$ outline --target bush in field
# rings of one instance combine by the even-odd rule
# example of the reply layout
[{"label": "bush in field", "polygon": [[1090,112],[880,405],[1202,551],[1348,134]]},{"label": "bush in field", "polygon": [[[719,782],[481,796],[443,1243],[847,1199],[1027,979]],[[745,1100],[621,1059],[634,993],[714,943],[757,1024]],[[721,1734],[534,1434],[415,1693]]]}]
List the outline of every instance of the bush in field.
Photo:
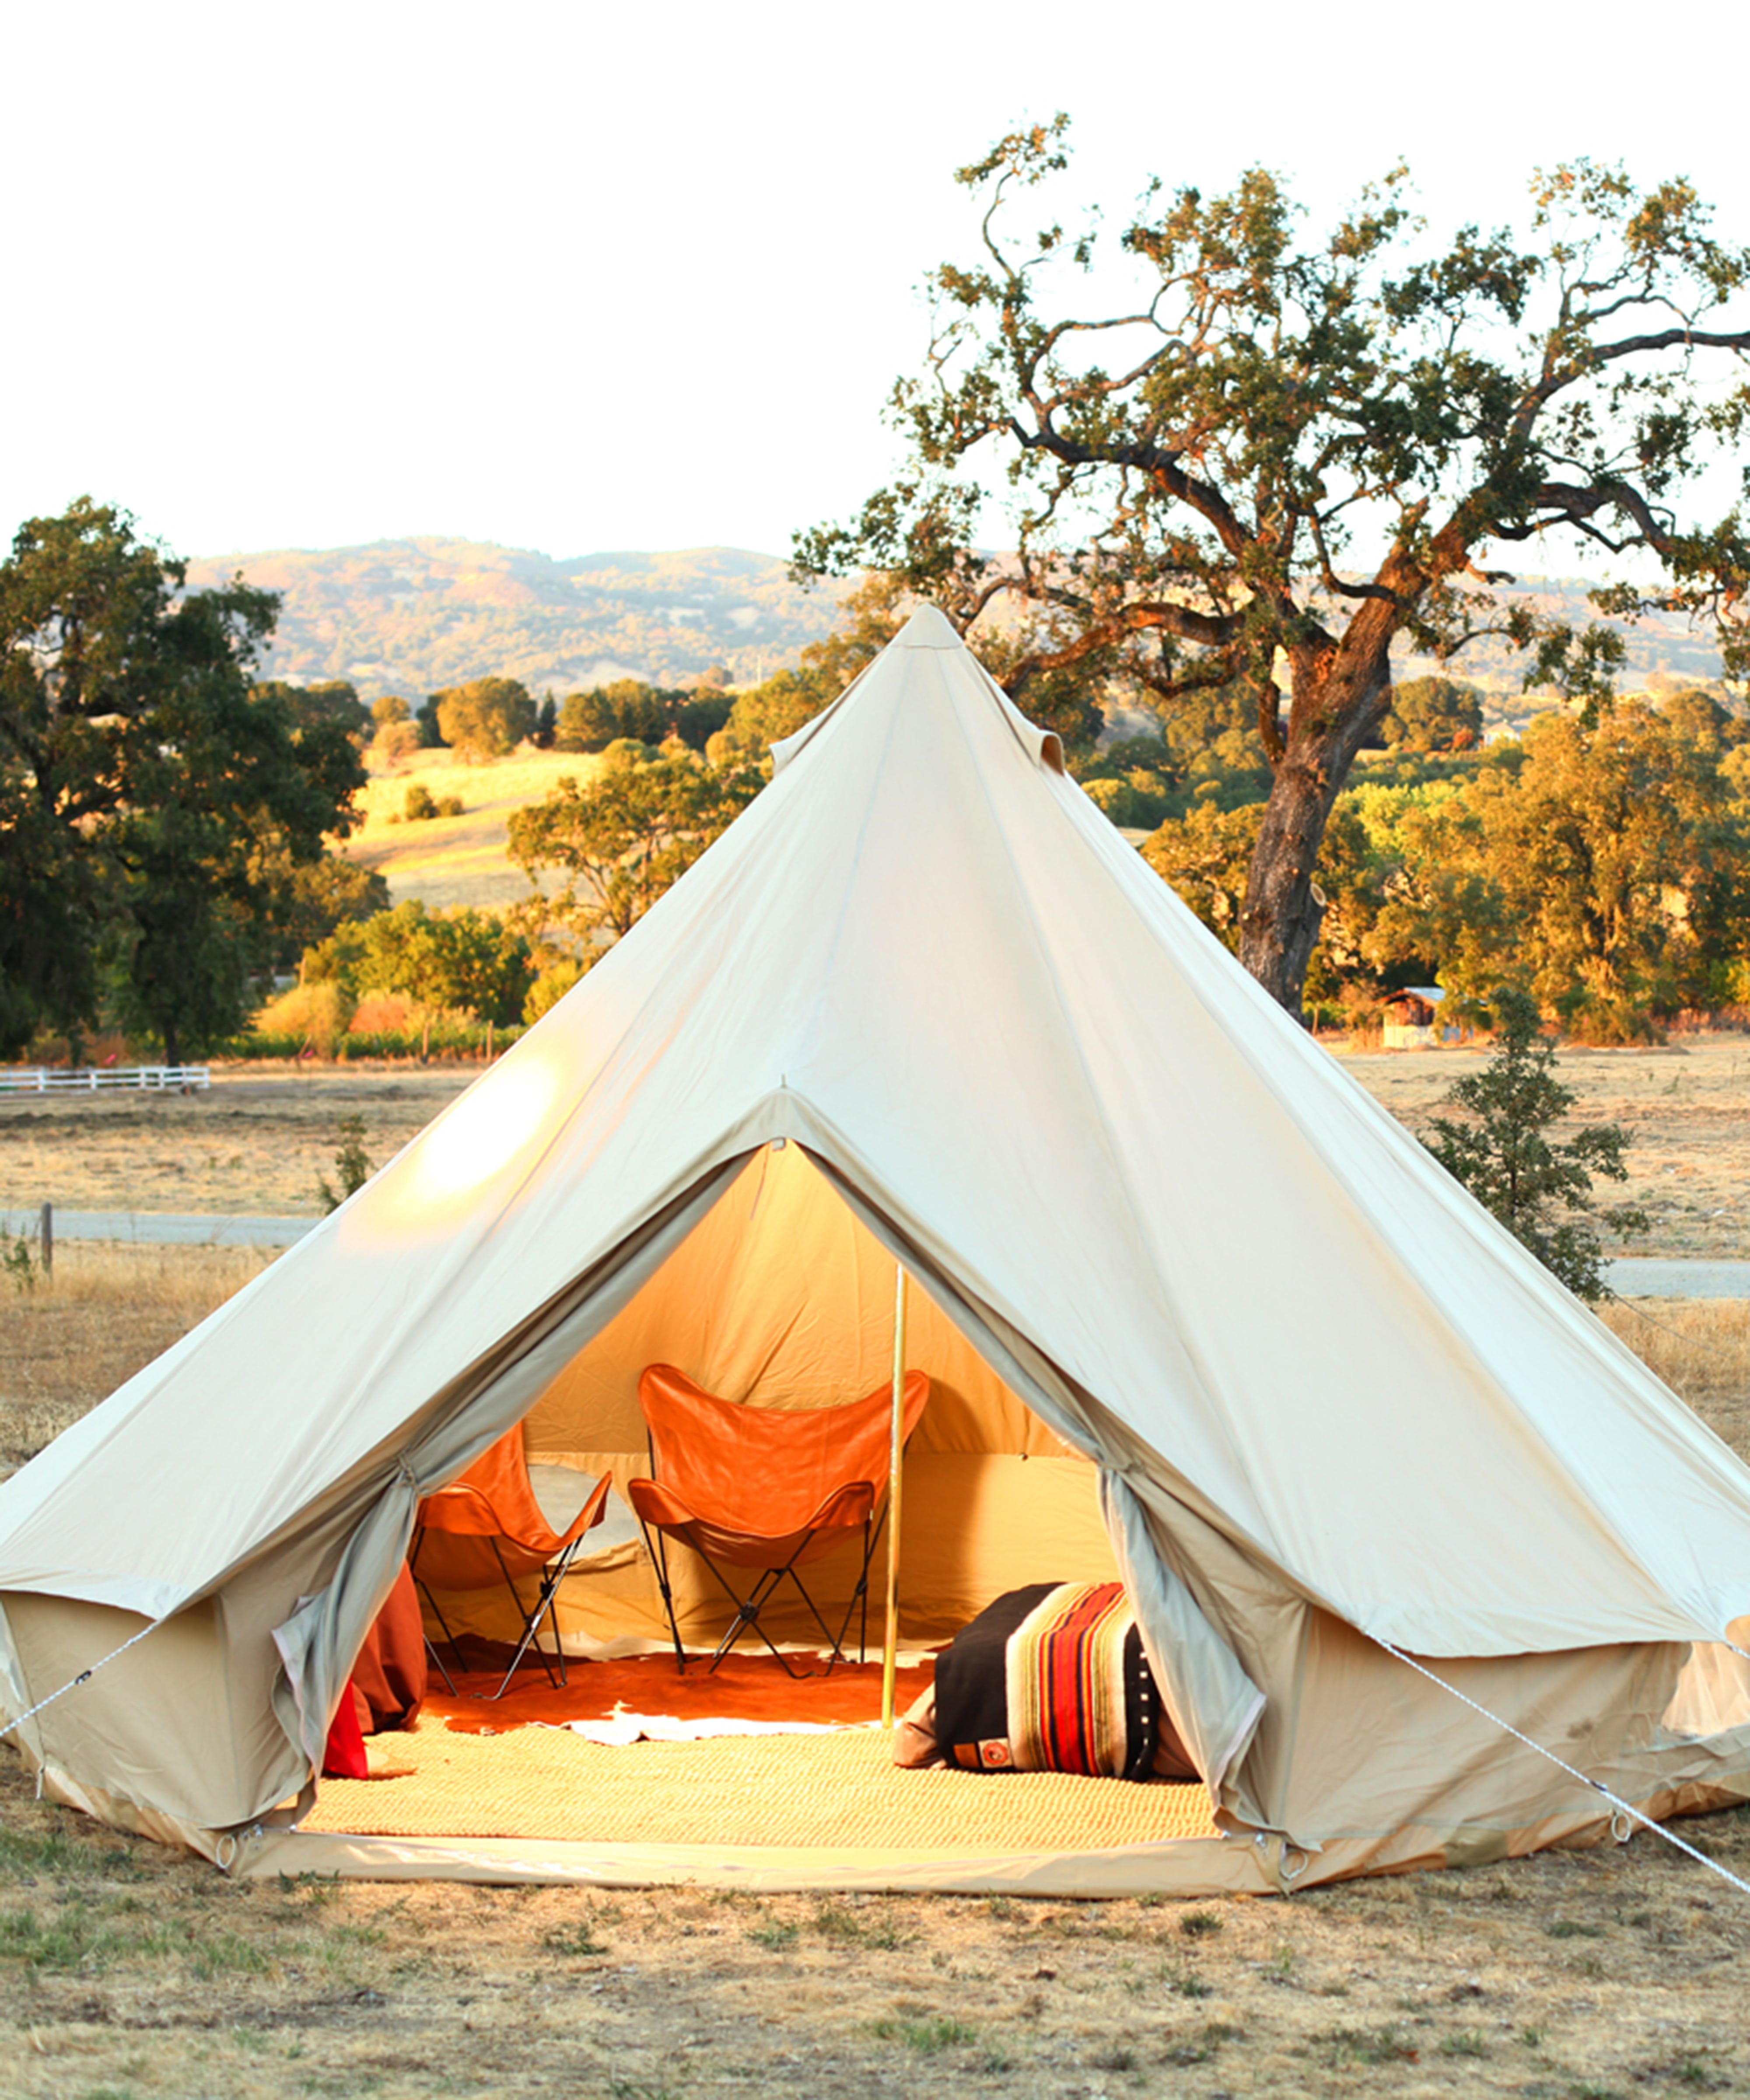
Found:
[{"label": "bush in field", "polygon": [[325,1213],[332,1213],[362,1186],[375,1169],[364,1149],[365,1122],[362,1114],[342,1114],[337,1121],[337,1147],[333,1159],[339,1189],[332,1186],[325,1176],[318,1174],[317,1193]]},{"label": "bush in field", "polygon": [[525,1024],[531,1026],[558,1004],[584,976],[588,964],[574,957],[565,958],[541,973],[535,980],[523,1004],[522,1017]]},{"label": "bush in field", "polygon": [[[1555,1076],[1555,1045],[1543,1035],[1537,1004],[1523,991],[1501,986],[1492,996],[1498,1029],[1494,1049],[1484,1071],[1455,1082],[1444,1100],[1465,1112],[1465,1118],[1433,1118],[1428,1144],[1435,1158],[1568,1288],[1589,1301],[1604,1295],[1602,1242],[1594,1221],[1592,1182],[1598,1176],[1620,1182],[1627,1178],[1622,1156],[1631,1136],[1620,1124],[1591,1124],[1563,1141],[1549,1134],[1576,1098]],[[1620,1234],[1645,1230],[1649,1221],[1641,1211],[1621,1206],[1596,1215],[1597,1221]]]},{"label": "bush in field", "polygon": [[409,783],[403,798],[402,814],[403,820],[410,823],[430,820],[439,814],[438,806],[427,786],[421,781]]},{"label": "bush in field", "polygon": [[403,994],[426,1017],[447,1012],[465,1012],[501,1027],[518,1022],[533,977],[528,942],[487,912],[459,908],[433,915],[417,899],[367,920],[340,926],[331,940],[307,952],[303,964],[306,982],[337,980],[356,999],[372,991]]},{"label": "bush in field", "polygon": [[505,756],[535,733],[539,716],[536,704],[519,681],[489,676],[434,694],[436,723],[444,741],[469,761]]},{"label": "bush in field", "polygon": [[344,985],[336,979],[295,985],[258,1011],[251,1025],[251,1034],[258,1038],[293,1038],[297,1047],[292,1054],[307,1049],[324,1057],[332,1057],[352,1017],[355,1002]]}]

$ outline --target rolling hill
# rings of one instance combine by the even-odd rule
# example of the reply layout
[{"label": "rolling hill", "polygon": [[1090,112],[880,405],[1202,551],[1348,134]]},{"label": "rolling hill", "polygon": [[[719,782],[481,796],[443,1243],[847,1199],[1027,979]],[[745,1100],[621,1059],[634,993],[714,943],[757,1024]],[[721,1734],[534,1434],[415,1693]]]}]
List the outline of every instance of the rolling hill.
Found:
[{"label": "rolling hill", "polygon": [[790,581],[782,561],[725,547],[665,553],[601,553],[558,561],[539,553],[452,538],[419,537],[324,551],[276,551],[203,558],[190,563],[190,582],[210,587],[240,571],[252,585],[280,590],[284,598],[267,675],[304,682],[328,678],[350,679],[368,697],[386,690],[413,697],[487,673],[516,677],[536,693],[551,686],[558,695],[628,675],[670,686],[721,664],[735,684],[753,682],[796,661],[801,648],[832,628],[842,586],[804,591]]},{"label": "rolling hill", "polygon": [[[484,674],[505,675],[558,695],[628,675],[669,686],[721,664],[734,686],[751,683],[796,662],[801,649],[832,628],[846,585],[801,589],[778,558],[721,547],[678,551],[597,553],[558,561],[540,553],[455,538],[417,537],[331,550],[266,552],[201,559],[190,563],[190,581],[211,586],[240,571],[250,582],[284,593],[277,638],[266,665],[268,675],[298,682],[347,678],[368,698],[386,690],[412,698]],[[1656,616],[1629,630],[1625,686],[1663,679],[1692,683],[1719,677],[1719,655],[1710,638],[1673,616]],[[1467,651],[1455,673],[1492,690],[1510,705],[1519,685],[1511,653],[1499,640],[1484,640]],[[1571,580],[1528,578],[1512,593],[1579,625],[1589,617],[1583,584]],[[1406,656],[1398,675],[1416,675],[1437,667]]]}]

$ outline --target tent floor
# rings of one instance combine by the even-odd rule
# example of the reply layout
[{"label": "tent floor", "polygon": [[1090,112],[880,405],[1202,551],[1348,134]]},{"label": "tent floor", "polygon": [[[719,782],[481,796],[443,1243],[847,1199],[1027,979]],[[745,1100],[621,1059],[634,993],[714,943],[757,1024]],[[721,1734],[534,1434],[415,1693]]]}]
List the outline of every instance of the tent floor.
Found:
[{"label": "tent floor", "polygon": [[[891,1762],[890,1737],[877,1726],[880,1671],[875,1665],[796,1683],[768,1658],[734,1657],[714,1677],[677,1678],[671,1661],[648,1656],[619,1663],[574,1665],[563,1692],[531,1671],[503,1701],[438,1696],[410,1731],[372,1738],[372,1779],[323,1781],[315,1806],[295,1832],[264,1839],[242,1872],[331,1871],[393,1877],[430,1874],[490,1881],[685,1882],[756,1887],[1011,1887],[1103,1893],[1109,1874],[1130,1888],[1178,1884],[1180,1875],[1163,1871],[1160,1847],[1178,1855],[1197,1888],[1232,1886],[1235,1848],[1219,1838],[1202,1787],[1034,1774],[901,1771]],[[637,1712],[838,1721],[831,1732],[730,1736],[603,1748],[549,1722],[606,1714],[617,1701]],[[902,1700],[928,1680],[926,1669],[903,1673]]]},{"label": "tent floor", "polygon": [[995,1852],[1106,1850],[1215,1834],[1202,1787],[1047,1775],[901,1771],[892,1763],[890,1739],[879,1727],[851,1726],[819,1734],[723,1737],[604,1749],[560,1728],[524,1727],[491,1737],[452,1731],[436,1715],[423,1715],[411,1732],[377,1740],[381,1775],[366,1780],[326,1780],[300,1829],[315,1833],[412,1838],[487,1837],[647,1845],[937,1849],[950,1846]]}]

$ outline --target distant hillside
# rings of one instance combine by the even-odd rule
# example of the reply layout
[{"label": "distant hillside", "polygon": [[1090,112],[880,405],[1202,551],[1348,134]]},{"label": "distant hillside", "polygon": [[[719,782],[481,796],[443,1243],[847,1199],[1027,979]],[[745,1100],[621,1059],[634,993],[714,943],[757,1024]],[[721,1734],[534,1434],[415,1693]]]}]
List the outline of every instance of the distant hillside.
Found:
[{"label": "distant hillside", "polygon": [[[421,537],[340,549],[245,554],[192,562],[191,580],[212,585],[240,570],[251,582],[284,594],[278,633],[267,666],[271,676],[295,679],[349,678],[368,697],[385,690],[416,696],[486,673],[516,677],[536,692],[550,687],[560,694],[628,675],[668,685],[722,664],[735,684],[752,682],[796,662],[803,647],[832,628],[846,585],[800,590],[777,558],[722,547],[669,553],[600,553],[565,560],[461,539]],[[1623,683],[1631,688],[1661,676],[1686,682],[1717,678],[1720,660],[1711,640],[1674,617],[1659,617],[1626,631],[1630,656]],[[1453,673],[1497,691],[1509,706],[1519,683],[1511,651],[1495,640],[1467,649]],[[1590,616],[1581,582],[1530,578],[1515,593],[1579,625]],[[1411,656],[1398,664],[1398,676],[1414,676],[1438,667]]]},{"label": "distant hillside", "polygon": [[349,678],[368,696],[384,690],[415,696],[487,673],[514,677],[534,690],[567,691],[628,675],[667,685],[722,664],[735,684],[756,681],[796,661],[801,648],[832,628],[842,590],[829,585],[806,593],[789,581],[782,561],[722,547],[672,553],[602,553],[558,562],[537,553],[455,539],[421,537],[326,551],[279,551],[192,562],[191,581],[210,586],[240,571],[251,583],[284,594],[279,628],[267,667],[271,675],[298,681]]},{"label": "distant hillside", "polygon": [[[1722,671],[1718,646],[1711,634],[1674,615],[1655,614],[1637,624],[1608,622],[1624,635],[1628,658],[1617,682],[1627,691],[1666,680],[1687,685],[1718,681]],[[1441,671],[1498,693],[1509,704],[1521,689],[1521,658],[1503,639],[1486,637],[1470,645],[1454,664],[1443,667],[1430,659],[1410,655],[1395,663],[1395,675],[1403,677]],[[1527,578],[1519,586],[1501,591],[1502,598],[1528,602],[1541,613],[1555,615],[1579,629],[1596,617],[1586,599],[1588,584],[1576,579]]]}]

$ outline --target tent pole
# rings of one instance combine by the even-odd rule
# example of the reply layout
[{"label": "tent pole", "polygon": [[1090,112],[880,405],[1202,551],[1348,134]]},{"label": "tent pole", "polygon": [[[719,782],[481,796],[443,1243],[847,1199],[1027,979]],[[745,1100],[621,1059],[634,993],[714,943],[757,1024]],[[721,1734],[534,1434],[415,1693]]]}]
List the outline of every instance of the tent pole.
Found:
[{"label": "tent pole", "polygon": [[894,1725],[898,1619],[898,1575],[903,1441],[903,1392],[905,1379],[906,1319],[906,1273],[902,1264],[896,1264],[896,1283],[888,1504],[887,1513],[887,1579],[882,1690],[882,1725],[890,1728]]}]

